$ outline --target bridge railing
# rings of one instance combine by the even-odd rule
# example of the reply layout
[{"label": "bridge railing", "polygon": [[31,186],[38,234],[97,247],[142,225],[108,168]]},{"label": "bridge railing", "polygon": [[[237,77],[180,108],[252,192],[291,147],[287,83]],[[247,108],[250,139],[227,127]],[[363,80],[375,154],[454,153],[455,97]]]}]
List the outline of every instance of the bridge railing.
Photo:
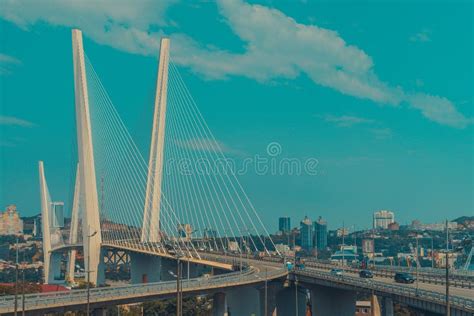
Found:
[{"label": "bridge railing", "polygon": [[[436,292],[422,289],[418,289],[401,285],[389,284],[368,279],[363,279],[356,277],[344,275],[333,275],[327,272],[311,270],[295,270],[294,274],[325,280],[332,282],[339,283],[365,289],[373,290],[377,292],[392,294],[431,302],[444,305],[446,297],[444,293]],[[451,305],[462,310],[474,311],[474,300],[458,296],[451,296],[450,299]]]},{"label": "bridge railing", "polygon": [[[393,266],[385,265],[375,265],[370,267],[371,269],[380,270],[387,270],[399,272],[413,272],[416,267]],[[453,277],[468,278],[474,278],[474,271],[464,270],[460,270],[450,269],[450,273]],[[420,267],[419,268],[419,273],[423,273],[439,275],[444,275],[445,271],[444,268]],[[309,261],[330,264],[335,264],[329,260],[325,260],[312,258],[305,258]]]},{"label": "bridge railing", "polygon": [[[256,268],[250,267],[242,271],[238,271],[210,277],[202,277],[186,280],[182,279],[182,287],[184,292],[214,288],[222,288],[263,281],[265,278],[272,279],[286,274],[285,269],[275,269],[271,271],[259,272]],[[117,300],[135,297],[143,297],[171,293],[176,292],[176,280],[171,281],[111,287],[92,288],[90,291],[90,302],[93,303],[108,300]],[[87,290],[72,290],[59,292],[30,294],[25,295],[25,306],[26,310],[35,310],[59,306],[78,305],[85,304],[87,297]],[[0,298],[0,313],[12,312],[14,307],[14,296],[5,296]],[[21,296],[18,301],[18,306],[22,306]]]},{"label": "bridge railing", "polygon": [[[349,266],[341,266],[328,261],[311,260],[306,260],[306,265],[312,267],[330,269],[336,267],[348,272],[357,273],[362,269]],[[418,279],[420,282],[432,284],[439,284],[444,285],[446,281],[444,274],[438,273],[428,273],[429,270],[418,271]],[[376,276],[391,278],[398,272],[408,272],[415,275],[415,270],[407,268],[403,269],[384,267],[380,267],[372,268],[368,269]],[[467,276],[463,277],[450,274],[450,286],[463,288],[474,289],[474,279]]]}]

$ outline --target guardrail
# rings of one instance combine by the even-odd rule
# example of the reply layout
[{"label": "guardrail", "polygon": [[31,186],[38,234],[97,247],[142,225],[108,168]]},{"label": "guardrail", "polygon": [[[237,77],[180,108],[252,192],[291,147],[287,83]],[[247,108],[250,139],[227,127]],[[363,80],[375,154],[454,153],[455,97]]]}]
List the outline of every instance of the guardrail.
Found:
[{"label": "guardrail", "polygon": [[[445,276],[440,269],[421,268],[418,272],[418,281],[423,283],[445,285]],[[336,267],[352,273],[357,273],[362,269],[349,266],[345,266],[343,267],[332,262],[308,258],[304,258],[306,266],[328,269],[335,268]],[[376,266],[369,269],[374,275],[382,277],[393,278],[396,272],[408,272],[415,275],[414,269],[399,267],[391,267],[393,268]],[[462,288],[473,289],[474,287],[474,276],[472,279],[470,275],[461,276],[450,272],[450,286]],[[268,256],[257,258],[251,256],[248,258],[244,255],[242,258],[243,262],[250,260],[255,260],[276,263],[283,263],[284,259],[281,257],[270,257]],[[239,254],[225,254],[228,258],[241,259]],[[202,253],[205,254],[214,254],[212,253]]]},{"label": "guardrail", "polygon": [[[294,274],[326,280],[332,282],[341,283],[352,286],[376,291],[391,294],[427,301],[438,304],[444,305],[446,296],[442,293],[399,285],[389,284],[367,279],[361,279],[356,277],[344,275],[337,276],[326,272],[311,270],[294,270]],[[474,300],[456,296],[451,296],[450,299],[451,306],[462,310],[466,310],[470,312],[474,312]]]},{"label": "guardrail", "polygon": [[[362,269],[356,268],[349,266],[343,266],[337,265],[333,263],[317,261],[313,260],[306,260],[305,265],[312,267],[330,269],[336,267],[348,272],[357,273]],[[418,278],[419,282],[431,284],[438,284],[443,285],[446,283],[445,279],[445,275],[436,274],[432,274],[418,271]],[[398,272],[408,272],[415,275],[415,271],[407,269],[408,270],[400,269],[392,269],[382,268],[378,267],[374,269],[372,267],[368,269],[376,276],[391,278]],[[474,287],[474,281],[467,278],[460,278],[450,274],[450,286],[462,288],[473,289]]]},{"label": "guardrail", "polygon": [[[197,291],[206,289],[223,288],[258,282],[283,276],[289,272],[281,268],[263,272],[253,267],[249,267],[244,270],[210,277],[203,277],[192,279],[182,281],[183,292]],[[176,280],[172,281],[111,287],[92,288],[90,291],[90,300],[91,304],[109,300],[125,300],[129,298],[164,295],[171,294],[176,292]],[[61,292],[30,294],[25,295],[25,310],[38,310],[52,308],[60,306],[68,306],[85,304],[87,299],[87,290],[74,290]],[[0,314],[5,313],[13,312],[14,306],[14,296],[6,296],[0,297]],[[18,306],[22,306],[22,298],[18,296]]]},{"label": "guardrail", "polygon": [[[386,270],[390,270],[398,272],[411,272],[416,269],[413,267],[393,266],[383,265],[375,265],[370,268],[377,269]],[[474,281],[474,271],[470,271],[450,269],[450,274],[454,277],[472,279],[470,280]],[[444,268],[419,267],[419,273],[424,273],[442,276],[445,272]],[[312,258],[304,258],[310,261],[329,264],[335,264],[329,260],[316,259]]]}]

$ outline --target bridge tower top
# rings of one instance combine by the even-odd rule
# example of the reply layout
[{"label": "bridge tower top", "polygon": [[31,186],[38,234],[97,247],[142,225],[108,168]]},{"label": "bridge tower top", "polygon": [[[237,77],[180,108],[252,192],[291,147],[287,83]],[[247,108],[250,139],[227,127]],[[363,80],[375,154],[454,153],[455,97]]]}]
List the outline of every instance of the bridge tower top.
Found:
[{"label": "bridge tower top", "polygon": [[98,278],[97,273],[100,259],[101,232],[97,189],[92,134],[87,81],[83,43],[81,30],[76,29],[72,29],[72,36],[74,77],[77,135],[79,170],[80,186],[79,190],[82,194],[83,209],[82,228],[84,244],[84,249],[88,259],[85,262],[86,270],[90,271],[90,281],[94,283],[98,284]]},{"label": "bridge tower top", "polygon": [[170,38],[162,38],[161,42],[159,60],[158,74],[154,107],[153,124],[149,159],[143,222],[142,234],[141,241],[156,242],[160,242],[160,215],[162,192],[162,178],[164,158],[164,147],[166,119],[167,96]]}]

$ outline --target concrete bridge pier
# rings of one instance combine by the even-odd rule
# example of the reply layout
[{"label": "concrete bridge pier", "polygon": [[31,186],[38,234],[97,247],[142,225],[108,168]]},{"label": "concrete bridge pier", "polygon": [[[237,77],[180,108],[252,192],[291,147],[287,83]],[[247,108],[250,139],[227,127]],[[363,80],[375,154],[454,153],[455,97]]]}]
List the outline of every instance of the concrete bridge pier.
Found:
[{"label": "concrete bridge pier", "polygon": [[253,287],[249,286],[250,287],[241,287],[228,290],[225,295],[226,296],[227,312],[231,315],[243,315],[241,316],[251,315],[260,316],[260,295],[259,290]]},{"label": "concrete bridge pier", "polygon": [[156,256],[130,252],[130,261],[131,283],[134,284],[142,283],[159,282],[161,278],[160,276],[160,272],[162,269],[162,260],[160,257]]},{"label": "concrete bridge pier", "polygon": [[[284,315],[293,316],[294,314],[294,307],[285,312],[284,307],[292,300],[283,300],[280,308],[284,311],[280,311],[277,307],[278,296],[282,287],[274,284],[268,284],[267,288],[266,302],[265,300],[265,287],[256,288],[251,286],[247,287],[241,287],[221,292],[215,293],[213,296],[213,316],[242,315],[268,316],[278,315],[286,316]],[[280,295],[280,300],[286,296],[286,292]],[[304,315],[304,308],[302,307],[302,311],[300,315]],[[265,301],[266,305],[267,314],[265,315]],[[301,305],[304,306],[304,299]]]},{"label": "concrete bridge pier", "polygon": [[107,309],[105,308],[97,308],[93,310],[92,311],[92,316],[107,316]]},{"label": "concrete bridge pier", "polygon": [[356,292],[328,287],[316,285],[310,288],[311,293],[312,315],[317,316],[335,315],[342,316],[352,316],[355,314],[356,298]]},{"label": "concrete bridge pier", "polygon": [[[275,284],[270,283],[267,285],[266,294],[265,296],[265,287],[260,288],[259,293],[260,291],[260,314],[264,316],[271,316],[276,315],[277,309],[277,294],[281,287]],[[265,315],[265,308],[267,312],[266,313]]]},{"label": "concrete bridge pier", "polygon": [[385,297],[383,300],[383,315],[386,316],[394,316],[394,306],[393,301],[391,297]]},{"label": "concrete bridge pier", "polygon": [[220,292],[213,294],[213,298],[212,315],[215,316],[227,316],[227,310],[226,295],[227,294]]},{"label": "concrete bridge pier", "polygon": [[[177,261],[173,259],[161,258],[160,279],[162,281],[167,281],[176,280],[177,268]],[[196,278],[203,275],[206,271],[206,267],[195,263],[189,263],[189,265],[187,261],[182,260],[181,263],[182,272],[181,273],[181,278],[185,281],[188,277],[191,278]]]},{"label": "concrete bridge pier", "polygon": [[61,282],[61,265],[62,253],[53,252],[49,254],[49,270],[47,274],[48,278],[45,283],[52,284],[60,282]]},{"label": "concrete bridge pier", "polygon": [[282,289],[277,292],[276,297],[276,308],[278,316],[302,316],[306,315],[306,294],[304,289],[298,285],[295,286],[294,283],[290,286]]}]

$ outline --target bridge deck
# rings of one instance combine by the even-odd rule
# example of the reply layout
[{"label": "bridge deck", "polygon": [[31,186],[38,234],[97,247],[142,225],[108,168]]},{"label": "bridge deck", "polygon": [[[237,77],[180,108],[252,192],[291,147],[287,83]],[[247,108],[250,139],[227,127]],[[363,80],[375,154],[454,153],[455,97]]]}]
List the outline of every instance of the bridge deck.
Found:
[{"label": "bridge deck", "polygon": [[[154,248],[142,245],[136,243],[126,242],[121,242],[113,243],[109,242],[105,242],[100,246],[107,248],[112,248],[150,255],[157,256],[174,260],[177,260],[177,256],[164,250],[163,252],[158,251]],[[231,271],[233,270],[233,264],[229,263],[222,262],[204,259],[201,257],[183,256],[179,258],[181,261],[188,262],[220,269]],[[82,243],[75,244],[67,244],[59,246],[51,250],[53,252],[62,251],[70,249],[75,249],[84,247]]]}]

